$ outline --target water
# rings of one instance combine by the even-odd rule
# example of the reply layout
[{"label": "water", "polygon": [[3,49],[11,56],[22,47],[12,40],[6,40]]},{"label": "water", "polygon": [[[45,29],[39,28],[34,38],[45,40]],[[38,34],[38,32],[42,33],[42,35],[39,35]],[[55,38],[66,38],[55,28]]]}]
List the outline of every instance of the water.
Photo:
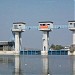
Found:
[{"label": "water", "polygon": [[51,75],[75,75],[74,73],[75,69],[74,65],[75,67],[75,57],[74,56],[62,55],[50,55],[47,57],[48,56],[34,55],[21,55],[19,56],[0,56],[0,75],[48,75],[49,72],[50,74]]}]

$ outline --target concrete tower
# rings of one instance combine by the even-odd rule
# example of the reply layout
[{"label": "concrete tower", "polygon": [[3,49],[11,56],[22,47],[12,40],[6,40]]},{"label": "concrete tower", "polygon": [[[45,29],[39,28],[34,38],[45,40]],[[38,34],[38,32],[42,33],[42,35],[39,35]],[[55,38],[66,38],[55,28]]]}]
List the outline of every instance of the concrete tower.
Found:
[{"label": "concrete tower", "polygon": [[68,21],[69,25],[69,30],[72,31],[73,39],[72,45],[71,45],[70,49],[72,54],[75,55],[75,21]]},{"label": "concrete tower", "polygon": [[12,32],[15,38],[15,50],[16,54],[19,54],[21,47],[21,42],[22,38],[21,37],[21,33],[25,31],[25,23],[21,22],[15,22],[17,23],[13,23]]},{"label": "concrete tower", "polygon": [[43,22],[39,22],[39,30],[43,32],[43,38],[42,36],[43,44],[43,50],[41,52],[42,55],[48,55],[49,45],[49,32],[51,32],[53,27],[53,22],[49,21],[45,21]]}]

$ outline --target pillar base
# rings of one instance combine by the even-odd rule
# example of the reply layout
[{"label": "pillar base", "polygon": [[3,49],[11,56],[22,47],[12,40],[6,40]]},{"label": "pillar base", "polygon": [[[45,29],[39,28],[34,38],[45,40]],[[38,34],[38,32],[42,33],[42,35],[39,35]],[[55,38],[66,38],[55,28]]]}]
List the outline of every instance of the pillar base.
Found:
[{"label": "pillar base", "polygon": [[70,46],[70,51],[68,51],[68,55],[75,55],[75,44],[74,44]]},{"label": "pillar base", "polygon": [[68,55],[75,55],[75,51],[68,51]]},{"label": "pillar base", "polygon": [[15,55],[20,55],[20,52],[16,51],[15,50]]},{"label": "pillar base", "polygon": [[20,53],[15,51],[0,51],[0,55],[20,55]]},{"label": "pillar base", "polygon": [[41,55],[48,55],[48,51],[41,51]]}]

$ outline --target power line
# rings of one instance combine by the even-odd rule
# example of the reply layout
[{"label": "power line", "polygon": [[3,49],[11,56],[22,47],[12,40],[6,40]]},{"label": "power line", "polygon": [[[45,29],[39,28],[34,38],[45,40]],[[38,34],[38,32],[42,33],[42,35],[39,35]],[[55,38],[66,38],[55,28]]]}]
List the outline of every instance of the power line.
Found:
[{"label": "power line", "polygon": [[[54,26],[49,28],[52,29],[63,29],[67,28],[68,29],[69,28],[68,25],[52,25]],[[39,26],[26,26],[25,29],[27,30],[31,30],[35,29],[38,30],[39,28]]]}]

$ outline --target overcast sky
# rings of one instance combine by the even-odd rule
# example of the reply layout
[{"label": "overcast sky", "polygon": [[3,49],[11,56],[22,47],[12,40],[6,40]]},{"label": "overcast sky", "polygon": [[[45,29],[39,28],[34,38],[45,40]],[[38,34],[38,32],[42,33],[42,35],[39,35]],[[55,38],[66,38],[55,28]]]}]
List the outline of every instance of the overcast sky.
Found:
[{"label": "overcast sky", "polygon": [[[13,34],[12,36],[11,30],[13,22],[17,22],[21,21],[26,23],[27,27],[28,25],[31,26],[38,26],[38,22],[41,21],[51,21],[55,22],[52,24],[57,25],[68,25],[68,21],[70,20],[74,20],[74,0],[0,0],[0,27],[1,25],[0,30],[0,36],[1,34],[0,39],[2,41],[9,41],[13,39]],[[35,29],[33,30],[26,30],[22,35],[22,40],[23,38],[22,43],[23,41],[22,47],[36,48],[41,49],[42,49],[42,32]],[[72,44],[72,32],[67,29],[56,29],[54,30],[52,31],[54,32],[50,32],[50,39],[49,41],[50,45],[53,44],[70,45]]]}]

